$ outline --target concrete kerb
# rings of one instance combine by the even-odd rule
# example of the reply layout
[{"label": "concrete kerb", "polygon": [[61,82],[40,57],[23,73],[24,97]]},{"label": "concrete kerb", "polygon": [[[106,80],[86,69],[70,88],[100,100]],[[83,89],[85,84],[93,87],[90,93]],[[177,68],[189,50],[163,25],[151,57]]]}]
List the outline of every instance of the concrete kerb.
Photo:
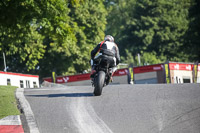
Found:
[{"label": "concrete kerb", "polygon": [[30,131],[30,133],[39,133],[39,130],[36,123],[34,115],[29,104],[24,95],[24,89],[22,88],[17,88],[16,92],[16,96],[19,101],[20,104],[22,108],[26,118],[26,120],[28,124]]}]

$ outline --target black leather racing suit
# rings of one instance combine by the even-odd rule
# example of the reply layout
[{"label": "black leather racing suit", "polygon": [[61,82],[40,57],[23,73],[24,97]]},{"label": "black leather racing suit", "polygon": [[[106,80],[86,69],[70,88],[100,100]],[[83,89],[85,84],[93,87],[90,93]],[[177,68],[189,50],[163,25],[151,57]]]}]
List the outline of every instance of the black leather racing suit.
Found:
[{"label": "black leather racing suit", "polygon": [[95,55],[99,52],[100,54],[101,52],[103,56],[104,55],[110,56],[114,58],[115,58],[114,64],[110,65],[113,67],[118,65],[120,61],[120,58],[118,46],[113,42],[107,41],[103,41],[99,43],[91,52],[91,59],[94,59]]}]

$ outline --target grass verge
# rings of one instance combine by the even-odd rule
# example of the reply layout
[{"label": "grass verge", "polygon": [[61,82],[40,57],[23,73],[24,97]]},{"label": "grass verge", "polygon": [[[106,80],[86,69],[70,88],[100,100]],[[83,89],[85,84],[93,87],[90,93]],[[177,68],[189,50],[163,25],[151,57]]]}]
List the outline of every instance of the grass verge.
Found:
[{"label": "grass verge", "polygon": [[20,113],[17,107],[17,102],[15,96],[15,92],[17,87],[11,86],[0,86],[0,119],[10,115],[19,115]]}]

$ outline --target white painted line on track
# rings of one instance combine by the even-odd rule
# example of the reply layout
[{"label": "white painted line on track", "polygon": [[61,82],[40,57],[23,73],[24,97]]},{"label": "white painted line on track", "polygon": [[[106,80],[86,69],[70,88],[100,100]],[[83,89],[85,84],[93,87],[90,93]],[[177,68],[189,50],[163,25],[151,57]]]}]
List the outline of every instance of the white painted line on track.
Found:
[{"label": "white painted line on track", "polygon": [[82,97],[77,97],[79,98],[73,99],[71,100],[70,105],[70,109],[72,117],[74,124],[78,129],[78,132],[81,133],[113,133],[109,127],[105,124],[103,120],[101,120],[95,112],[93,108],[89,102],[87,101],[86,103],[86,98]]},{"label": "white painted line on track", "polygon": [[0,125],[21,125],[21,123],[20,116],[18,115],[11,115],[13,116],[8,116],[4,118],[0,119]]},{"label": "white painted line on track", "polygon": [[39,130],[35,121],[35,118],[30,106],[24,95],[24,89],[22,88],[17,88],[16,92],[16,96],[18,100],[19,99],[20,104],[23,109],[25,115],[30,131],[30,133],[39,133]]}]

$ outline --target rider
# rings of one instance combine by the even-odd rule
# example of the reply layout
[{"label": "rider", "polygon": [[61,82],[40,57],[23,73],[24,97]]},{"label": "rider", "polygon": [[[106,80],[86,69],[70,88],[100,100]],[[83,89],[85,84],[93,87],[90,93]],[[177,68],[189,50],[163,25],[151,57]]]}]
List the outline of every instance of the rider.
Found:
[{"label": "rider", "polygon": [[[109,67],[113,68],[112,69],[111,81],[112,81],[112,77],[113,73],[117,70],[117,65],[119,64],[120,60],[119,50],[118,47],[114,41],[114,38],[110,35],[106,35],[104,39],[104,41],[100,42],[91,52],[91,59],[92,71],[94,70],[93,65],[94,65],[93,62],[95,56],[98,52],[102,54],[102,55],[106,55],[110,57],[112,57],[113,60]],[[92,77],[94,73],[90,76]]]}]

